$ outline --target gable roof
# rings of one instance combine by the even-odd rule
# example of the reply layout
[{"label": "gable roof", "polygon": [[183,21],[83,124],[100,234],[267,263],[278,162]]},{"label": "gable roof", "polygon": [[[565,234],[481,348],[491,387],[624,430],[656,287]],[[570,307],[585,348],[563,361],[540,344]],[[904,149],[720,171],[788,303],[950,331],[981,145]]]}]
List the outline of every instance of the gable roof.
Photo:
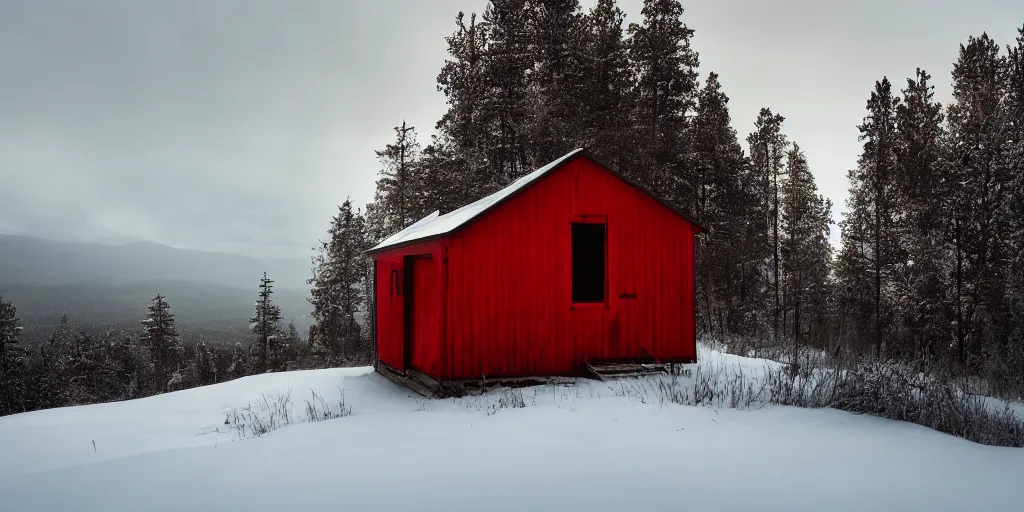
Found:
[{"label": "gable roof", "polygon": [[602,164],[582,148],[578,148],[518,179],[505,188],[472,203],[442,215],[435,211],[381,242],[367,252],[371,254],[388,249],[437,238],[454,232],[470,224],[476,219],[552,172],[581,156],[585,156],[628,184],[650,196],[658,202],[703,231],[708,231],[691,217],[664,201],[647,189],[630,180],[608,167]]}]

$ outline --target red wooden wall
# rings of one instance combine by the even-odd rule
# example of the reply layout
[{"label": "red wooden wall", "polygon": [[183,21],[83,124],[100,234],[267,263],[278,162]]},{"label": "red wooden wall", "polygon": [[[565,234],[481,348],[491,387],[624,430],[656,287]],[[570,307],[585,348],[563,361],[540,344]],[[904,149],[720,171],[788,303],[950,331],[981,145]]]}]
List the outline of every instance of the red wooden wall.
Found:
[{"label": "red wooden wall", "polygon": [[[694,297],[694,237],[699,229],[644,193],[628,185],[587,158],[579,157],[548,175],[459,232],[446,238],[385,251],[376,255],[378,359],[398,369],[405,369],[404,288],[399,296],[390,278],[394,270],[402,283],[407,269],[412,269],[412,351],[409,358],[412,367],[439,379],[574,374],[586,360],[610,358],[636,358],[650,355],[665,361],[695,358]],[[607,216],[607,303],[596,305],[571,305],[571,223],[580,216]],[[406,261],[405,256],[428,254],[430,259]]]},{"label": "red wooden wall", "polygon": [[[449,297],[451,313],[445,334],[450,346],[447,378],[469,378],[547,374],[569,374],[578,371],[584,360],[641,357],[648,353],[661,360],[695,358],[694,301],[694,238],[697,228],[641,191],[635,189],[585,157],[579,157],[544,178],[452,237],[449,252]],[[607,305],[571,305],[571,221],[585,215],[607,216]]]}]

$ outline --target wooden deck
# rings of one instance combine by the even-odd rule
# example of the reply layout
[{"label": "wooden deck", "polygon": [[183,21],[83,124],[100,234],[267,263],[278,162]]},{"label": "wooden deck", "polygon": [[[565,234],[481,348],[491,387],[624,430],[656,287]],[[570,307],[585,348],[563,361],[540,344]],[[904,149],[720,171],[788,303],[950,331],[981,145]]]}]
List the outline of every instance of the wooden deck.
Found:
[{"label": "wooden deck", "polygon": [[574,383],[579,379],[572,377],[520,377],[510,378],[459,380],[442,382],[415,370],[401,371],[386,364],[378,362],[376,371],[384,377],[398,385],[403,386],[426,398],[447,398],[478,394],[500,387],[524,387],[544,385],[568,385]]},{"label": "wooden deck", "polygon": [[[534,377],[489,378],[448,381],[439,381],[419,371],[411,370],[402,371],[378,361],[376,371],[384,377],[398,385],[405,387],[426,398],[447,398],[478,394],[500,387],[508,388],[547,385],[567,385],[577,382],[579,377],[554,376],[548,377]],[[586,362],[581,370],[581,377],[606,381],[623,378],[630,378],[677,372],[682,372],[685,376],[690,371],[683,366],[692,360],[659,363],[643,360],[605,360]]]}]

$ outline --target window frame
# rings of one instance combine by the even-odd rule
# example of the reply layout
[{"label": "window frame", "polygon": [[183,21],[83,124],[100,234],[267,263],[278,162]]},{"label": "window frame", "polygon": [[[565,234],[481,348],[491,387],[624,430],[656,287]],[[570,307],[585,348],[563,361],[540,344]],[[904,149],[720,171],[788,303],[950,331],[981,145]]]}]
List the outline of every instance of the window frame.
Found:
[{"label": "window frame", "polygon": [[[569,294],[570,310],[591,308],[608,309],[610,304],[609,285],[609,232],[607,215],[575,215],[570,217],[568,243],[569,247],[568,266],[570,283]],[[604,253],[603,264],[603,300],[592,302],[575,302],[573,295],[573,236],[573,224],[598,224],[604,226],[603,249]]]}]

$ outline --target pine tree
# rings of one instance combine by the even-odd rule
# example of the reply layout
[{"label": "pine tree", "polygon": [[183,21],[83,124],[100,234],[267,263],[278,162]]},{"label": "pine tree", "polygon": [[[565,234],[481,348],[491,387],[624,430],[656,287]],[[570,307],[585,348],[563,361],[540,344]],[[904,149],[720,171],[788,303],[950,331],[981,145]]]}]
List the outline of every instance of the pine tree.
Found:
[{"label": "pine tree", "polygon": [[158,294],[153,298],[148,310],[147,318],[143,321],[144,327],[142,341],[149,350],[155,379],[154,386],[157,393],[167,391],[170,379],[179,361],[182,350],[179,334],[175,326],[174,315],[170,313],[169,305],[162,295]]},{"label": "pine tree", "polygon": [[35,381],[36,385],[37,405],[41,408],[61,407],[74,404],[70,393],[71,385],[70,359],[71,347],[74,342],[74,330],[67,315],[63,315],[60,321],[40,348],[40,362],[38,366]]},{"label": "pine tree", "polygon": [[124,400],[138,398],[149,394],[146,384],[152,380],[150,359],[146,349],[140,342],[137,335],[121,331],[112,331],[107,333],[105,337],[107,354],[105,358],[110,364],[114,379],[117,383],[118,393],[110,399],[117,400]]},{"label": "pine tree", "polygon": [[992,357],[989,349],[1005,346],[1008,334],[1005,329],[1009,321],[1006,297],[1006,265],[1010,248],[1007,244],[1010,227],[1004,214],[1011,180],[1010,170],[999,162],[1010,141],[1004,106],[1004,60],[999,54],[999,47],[986,33],[979,37],[971,37],[966,45],[961,45],[960,54],[953,71],[953,102],[948,109],[950,175],[951,205],[949,232],[955,266],[953,273],[953,299],[955,311],[958,362],[965,369],[973,356],[979,361]]},{"label": "pine tree", "polygon": [[698,305],[704,331],[739,334],[744,323],[742,310],[748,305],[748,295],[740,293],[744,270],[750,263],[764,258],[751,252],[745,227],[750,217],[748,206],[753,198],[748,196],[742,182],[748,163],[731,122],[728,106],[728,98],[721,90],[717,74],[711,73],[700,93],[695,115],[691,127],[690,181],[694,184],[691,197],[686,200],[686,207],[710,230],[698,239],[697,255],[699,300]]},{"label": "pine tree", "polygon": [[353,211],[351,201],[347,199],[339,209],[339,213],[333,218],[329,232],[329,240],[321,243],[320,251],[314,258],[313,277],[308,281],[312,286],[310,303],[314,306],[312,316],[315,322],[310,335],[311,348],[324,351],[332,364],[348,364],[356,360],[365,360],[368,355],[361,327],[356,320],[356,314],[365,303],[366,295],[362,285],[367,276],[368,259],[364,254],[366,239],[364,222],[358,211]]},{"label": "pine tree", "polygon": [[[460,12],[456,18],[457,31],[446,39],[449,55],[437,78],[438,90],[445,94],[449,108],[436,125],[438,137],[434,145],[452,160],[446,163],[454,173],[453,178],[461,185],[452,199],[457,207],[484,195],[489,186],[483,144],[480,136],[485,130],[484,99],[487,95],[486,58],[488,31],[486,24],[478,23],[476,14],[470,14],[468,24],[464,13]],[[438,209],[445,211],[453,208],[442,208],[439,204]]]},{"label": "pine tree", "polygon": [[300,344],[302,341],[298,331],[295,325],[294,321],[290,321],[288,325],[288,332],[286,336],[286,339],[289,344],[296,345]]},{"label": "pine tree", "polygon": [[243,377],[249,374],[249,360],[247,351],[243,347],[241,343],[236,342],[232,350],[231,362],[227,369],[228,377],[232,379],[235,379]]},{"label": "pine tree", "polygon": [[633,105],[631,99],[633,78],[623,26],[625,15],[616,5],[614,0],[599,0],[583,20],[585,49],[582,57],[584,93],[578,100],[580,112],[580,122],[584,129],[582,145],[588,147],[596,156],[621,172],[635,174],[629,163],[636,159],[631,120]]},{"label": "pine tree", "polygon": [[780,244],[784,285],[787,307],[793,311],[792,331],[794,343],[793,362],[797,364],[800,344],[806,337],[804,333],[809,325],[815,325],[819,334],[826,330],[828,318],[829,266],[831,259],[831,247],[828,241],[831,202],[818,194],[817,188],[806,159],[798,145],[794,143],[787,157],[786,179],[782,187],[782,237]]},{"label": "pine tree", "polygon": [[[446,213],[474,201],[477,197],[472,195],[474,190],[471,182],[467,181],[467,177],[470,173],[470,166],[457,154],[457,149],[451,141],[445,137],[435,136],[432,143],[423,149],[420,159],[417,163],[418,174],[424,186],[419,190],[414,207],[419,218],[435,211]],[[382,240],[380,236],[373,235],[369,225],[371,222],[369,212],[367,216],[367,231],[371,238],[371,246]]]},{"label": "pine tree", "polygon": [[773,114],[769,108],[762,108],[755,123],[755,131],[747,137],[754,176],[750,176],[750,184],[755,190],[754,197],[759,199],[749,207],[761,216],[764,235],[753,239],[754,244],[763,240],[770,256],[771,266],[768,270],[768,278],[774,297],[772,312],[772,326],[774,343],[778,345],[781,332],[781,316],[782,312],[780,270],[780,179],[784,173],[783,161],[788,143],[781,131],[784,116]]},{"label": "pine tree", "polygon": [[942,219],[948,218],[948,209],[943,148],[944,135],[942,105],[934,100],[934,88],[926,71],[918,69],[915,78],[908,79],[901,103],[896,108],[896,153],[901,216],[902,244],[906,253],[905,263],[898,263],[894,288],[894,303],[899,305],[905,339],[898,348],[907,356],[933,354],[936,349],[935,343],[949,336],[946,301],[948,267],[945,248],[942,243],[943,233]]},{"label": "pine tree", "polygon": [[281,334],[281,309],[273,300],[273,281],[264,273],[259,286],[258,298],[255,307],[254,315],[250,320],[250,328],[255,337],[252,347],[255,356],[252,361],[253,373],[262,373],[276,370]]},{"label": "pine tree", "polygon": [[94,403],[102,400],[101,382],[107,369],[107,362],[103,360],[102,341],[92,334],[81,330],[71,335],[71,343],[62,347],[68,385],[66,389],[70,404],[76,405]]},{"label": "pine tree", "polygon": [[195,347],[195,360],[194,364],[195,372],[195,381],[196,385],[203,386],[213,384],[218,382],[217,375],[217,371],[212,350],[206,345],[205,341],[200,341]]},{"label": "pine tree", "polygon": [[1006,216],[1010,225],[1010,253],[1008,290],[1012,317],[1011,338],[1007,347],[1006,366],[1014,369],[1009,372],[1018,390],[1024,390],[1024,25],[1019,29],[1016,45],[1007,48],[1006,69],[1006,108],[1011,140],[1003,154],[1002,163],[1010,173],[1010,199],[1007,203]]},{"label": "pine tree", "polygon": [[[876,356],[881,355],[885,326],[890,325],[892,314],[891,298],[886,290],[890,285],[894,264],[906,260],[901,250],[899,211],[900,192],[896,154],[896,109],[900,100],[892,94],[891,85],[886,77],[877,82],[867,105],[868,114],[859,128],[863,149],[857,168],[848,173],[851,184],[847,219],[841,224],[844,243],[842,259],[847,260],[848,265],[841,267],[854,273],[846,276],[847,282],[871,282],[870,291],[872,297],[860,296],[855,298],[861,302],[870,301],[872,305],[870,318],[873,345]],[[857,329],[865,329],[870,326],[861,324]]]},{"label": "pine tree", "polygon": [[379,228],[385,237],[403,229],[421,217],[414,208],[422,183],[416,171],[416,162],[419,157],[420,147],[416,140],[415,129],[406,125],[404,121],[401,126],[395,128],[396,141],[375,153],[382,166],[377,184],[376,196],[374,202],[378,210],[382,224]]},{"label": "pine tree", "polygon": [[529,74],[534,64],[531,17],[528,0],[491,0],[483,13],[481,27],[487,35],[485,62],[482,72],[483,92],[479,98],[479,113],[483,127],[477,135],[487,164],[480,181],[482,186],[481,194],[485,195],[504,187],[526,172],[528,163],[528,120]]},{"label": "pine tree", "polygon": [[698,54],[691,48],[690,41],[694,32],[682,22],[683,8],[679,0],[645,0],[642,11],[643,23],[629,26],[630,40],[629,55],[636,79],[636,107],[635,122],[639,131],[638,136],[643,152],[634,176],[640,183],[680,205],[682,198],[689,194],[684,174],[687,149],[685,137],[688,113],[694,107],[698,85],[697,78]]},{"label": "pine tree", "polygon": [[24,409],[23,401],[25,389],[24,360],[24,351],[19,343],[20,328],[16,309],[12,303],[4,300],[0,295],[0,416],[19,412]]},{"label": "pine tree", "polygon": [[531,12],[531,36],[535,62],[529,84],[533,98],[529,123],[531,163],[534,167],[546,164],[583,143],[581,103],[585,95],[586,81],[584,62],[584,24],[578,0],[530,0],[528,8]]}]

